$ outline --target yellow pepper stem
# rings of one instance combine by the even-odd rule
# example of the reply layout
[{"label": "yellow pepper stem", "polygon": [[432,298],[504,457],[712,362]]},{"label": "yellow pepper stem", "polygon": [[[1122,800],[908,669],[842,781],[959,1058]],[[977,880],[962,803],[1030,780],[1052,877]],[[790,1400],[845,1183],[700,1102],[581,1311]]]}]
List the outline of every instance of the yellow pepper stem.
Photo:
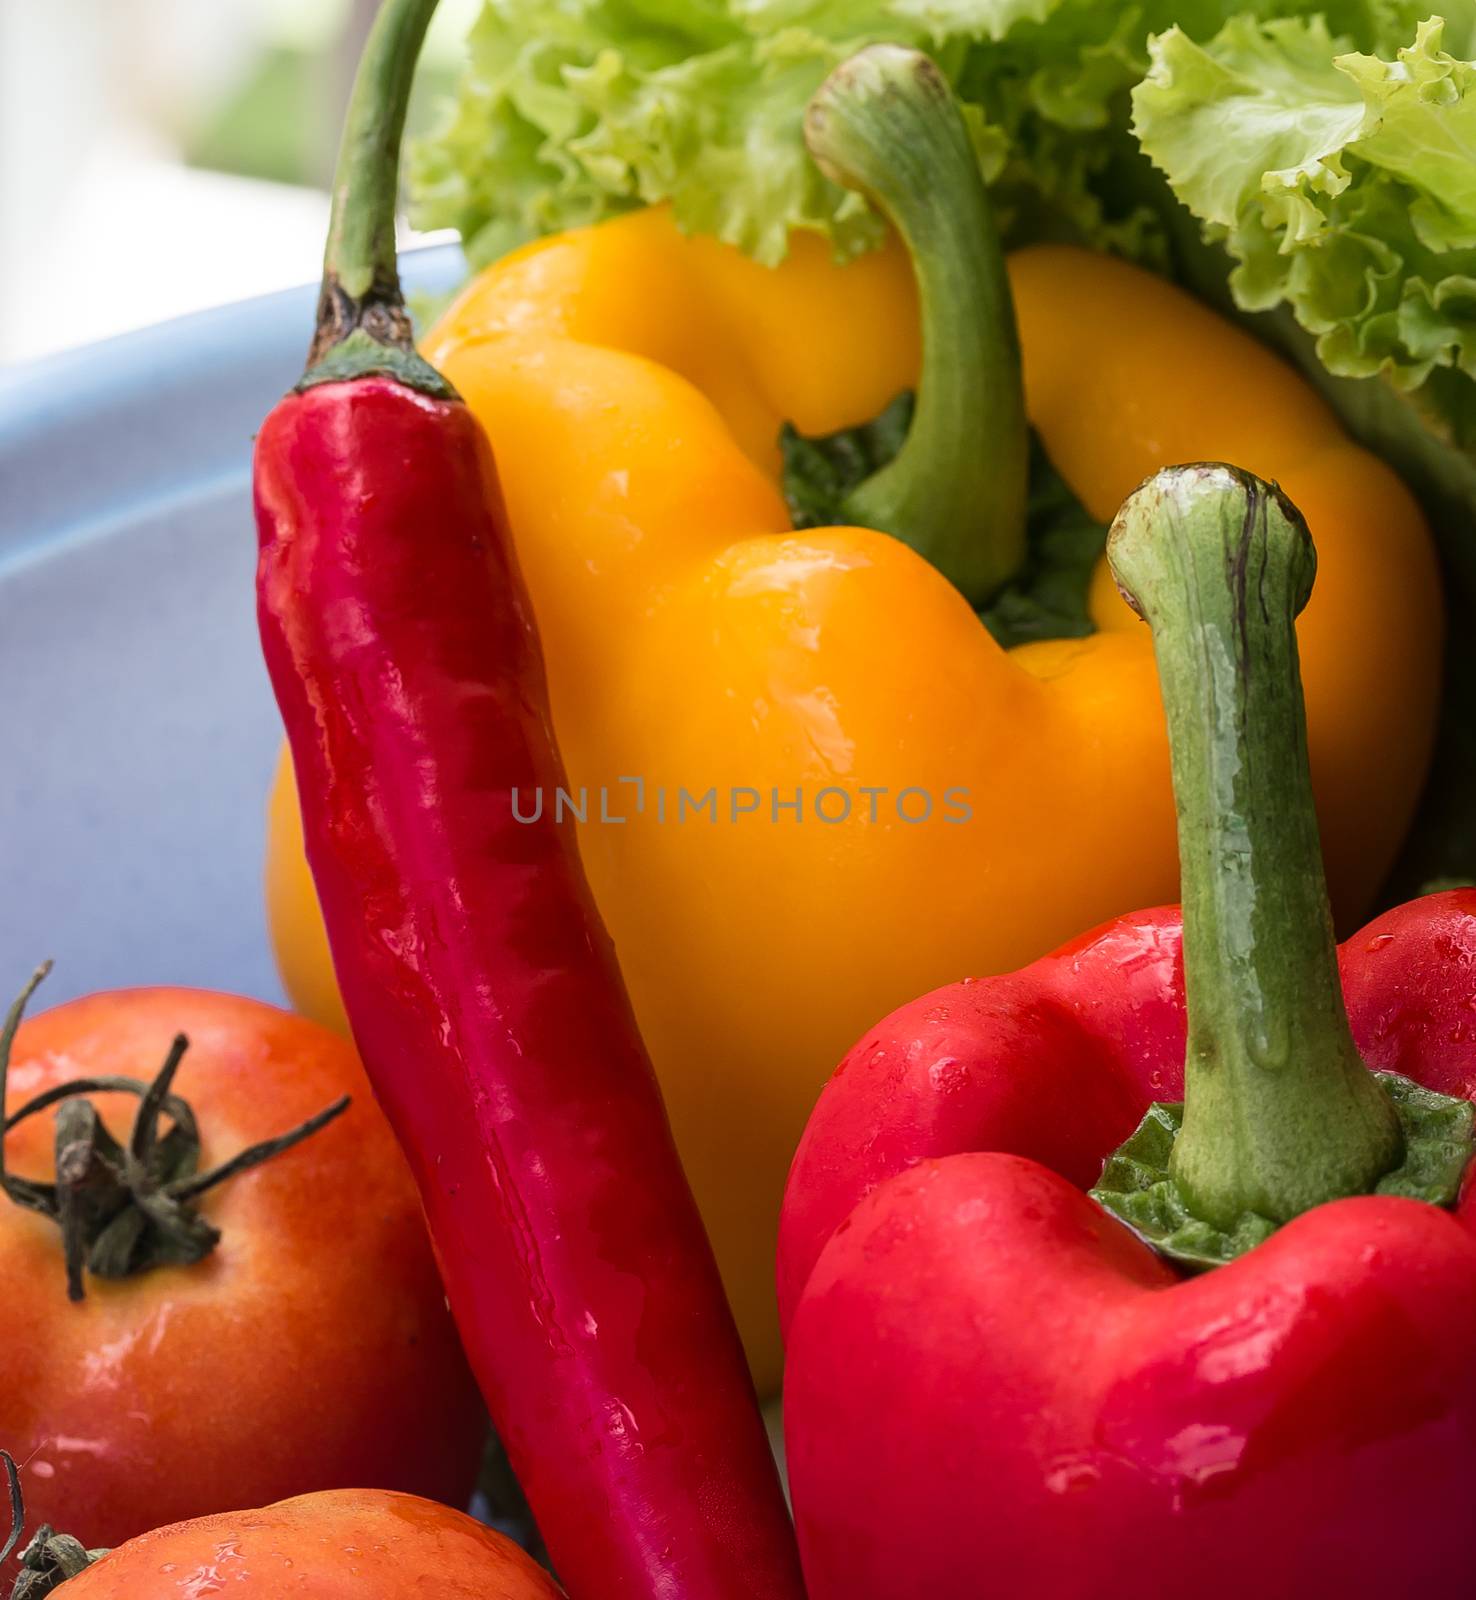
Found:
[{"label": "yellow pepper stem", "polygon": [[979,166],[961,110],[937,65],[915,50],[884,44],[868,47],[836,69],[812,98],[806,117],[807,146],[828,178],[867,195],[890,219],[911,253],[920,301],[923,359],[915,413],[906,441],[894,459],[853,490],[842,507],[847,520],[895,534],[932,562],[978,607],[1018,570],[1024,559],[1028,450],[1018,334],[1002,249]]},{"label": "yellow pepper stem", "polygon": [[1208,464],[1164,469],[1130,496],[1113,524],[1107,553],[1122,593],[1152,629],[1168,731],[1178,816],[1188,1033],[1183,1124],[1169,1170],[1192,1214],[1225,1229],[1249,1212],[1278,1224],[1331,1199],[1369,1191],[1402,1160],[1403,1138],[1393,1104],[1358,1054],[1344,1005],[1311,787],[1295,622],[1309,595],[1317,562],[1305,521],[1278,488],[1230,466]]}]

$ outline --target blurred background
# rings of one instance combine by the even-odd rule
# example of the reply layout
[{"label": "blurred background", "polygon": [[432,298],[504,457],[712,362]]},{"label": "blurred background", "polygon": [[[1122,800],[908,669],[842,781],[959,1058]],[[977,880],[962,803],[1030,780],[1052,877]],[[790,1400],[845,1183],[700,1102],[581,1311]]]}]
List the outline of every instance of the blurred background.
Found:
[{"label": "blurred background", "polygon": [[[378,0],[0,0],[0,363],[26,359],[227,301],[312,280],[321,251],[337,132],[355,60]],[[465,37],[481,0],[441,0],[410,113],[412,130],[425,127],[452,86]]]}]

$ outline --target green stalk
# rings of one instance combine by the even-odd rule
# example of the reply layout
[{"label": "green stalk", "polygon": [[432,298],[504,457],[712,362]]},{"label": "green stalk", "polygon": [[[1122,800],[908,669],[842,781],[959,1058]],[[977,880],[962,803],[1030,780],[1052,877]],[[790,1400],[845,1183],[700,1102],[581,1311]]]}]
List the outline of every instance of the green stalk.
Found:
[{"label": "green stalk", "polygon": [[444,379],[415,353],[413,332],[399,281],[395,232],[400,149],[416,64],[437,0],[383,0],[361,56],[350,99],[335,176],[316,329],[301,387],[385,372],[421,391],[443,397],[452,393]]},{"label": "green stalk", "polygon": [[851,491],[840,509],[847,520],[893,533],[931,561],[978,607],[1018,570],[1024,559],[1028,452],[1018,336],[1002,247],[967,126],[945,78],[928,57],[896,45],[875,45],[845,62],[824,83],[808,107],[805,138],[826,176],[866,195],[890,218],[911,254],[919,294],[923,361],[914,416],[906,441],[894,459]]},{"label": "green stalk", "polygon": [[1169,1169],[1190,1212],[1227,1231],[1249,1212],[1278,1224],[1334,1198],[1370,1192],[1403,1158],[1403,1138],[1393,1104],[1356,1050],[1345,1011],[1312,795],[1294,621],[1310,594],[1316,559],[1304,520],[1278,489],[1232,467],[1208,464],[1161,471],[1126,502],[1112,528],[1107,551],[1122,594],[1151,627],[1169,735],[1179,826],[1188,1035],[1184,1116]]},{"label": "green stalk", "polygon": [[[221,1233],[199,1213],[196,1202],[208,1190],[293,1148],[340,1116],[351,1103],[346,1095],[293,1130],[247,1148],[216,1168],[200,1173],[201,1138],[194,1111],[171,1087],[189,1045],[186,1036],[177,1035],[158,1074],[150,1083],[115,1075],[75,1079],[51,1086],[0,1119],[0,1197],[55,1222],[60,1231],[69,1299],[83,1300],[85,1273],[116,1280],[165,1266],[189,1265],[204,1259],[220,1243]],[[5,1138],[14,1127],[54,1105],[58,1107],[55,1119],[55,1182],[20,1177],[6,1169]],[[38,968],[0,1025],[0,1112],[5,1106],[11,1051],[27,1004],[51,969],[49,961]],[[140,1105],[126,1146],[112,1136],[87,1094],[135,1094]],[[168,1117],[171,1127],[161,1133],[160,1118]]]},{"label": "green stalk", "polygon": [[[76,1538],[57,1533],[48,1525],[42,1525],[27,1545],[15,1557],[19,1571],[8,1600],[40,1600],[108,1554],[106,1549],[85,1549]],[[0,1465],[5,1475],[11,1522],[9,1531],[0,1549],[0,1567],[1,1571],[19,1543],[24,1530],[25,1507],[18,1467],[8,1450],[0,1449]]]}]

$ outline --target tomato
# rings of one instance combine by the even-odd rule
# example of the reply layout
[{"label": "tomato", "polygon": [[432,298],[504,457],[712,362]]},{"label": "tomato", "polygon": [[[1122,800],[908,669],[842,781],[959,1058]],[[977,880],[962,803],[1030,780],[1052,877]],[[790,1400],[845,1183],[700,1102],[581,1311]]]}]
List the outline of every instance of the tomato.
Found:
[{"label": "tomato", "polygon": [[[11,1054],[6,1110],[82,1075],[153,1079],[179,1031],[190,1039],[173,1088],[198,1118],[204,1169],[302,1122],[347,1092],[350,1109],[312,1137],[199,1197],[199,1214],[221,1234],[214,1250],[193,1265],[156,1267],[116,1280],[86,1274],[80,1303],[69,1302],[59,1228],[52,1219],[0,1200],[0,1442],[24,1468],[31,1526],[46,1522],[79,1534],[90,1546],[113,1546],[161,1524],[320,1489],[395,1488],[466,1505],[473,1485],[485,1416],[446,1308],[411,1177],[350,1044],[314,1023],[252,1000],[199,991],[153,989],[94,995],[23,1022]],[[20,1121],[5,1138],[8,1177],[50,1181],[56,1170],[50,1112]],[[126,1144],[140,1100],[115,1092],[88,1095],[114,1136]]]},{"label": "tomato", "polygon": [[218,1514],[148,1532],[111,1552],[63,1585],[69,1600],[192,1600],[222,1592],[241,1600],[424,1600],[557,1600],[560,1590],[527,1556],[508,1540],[462,1513],[417,1497],[388,1492],[348,1490],[307,1495],[254,1511]]}]

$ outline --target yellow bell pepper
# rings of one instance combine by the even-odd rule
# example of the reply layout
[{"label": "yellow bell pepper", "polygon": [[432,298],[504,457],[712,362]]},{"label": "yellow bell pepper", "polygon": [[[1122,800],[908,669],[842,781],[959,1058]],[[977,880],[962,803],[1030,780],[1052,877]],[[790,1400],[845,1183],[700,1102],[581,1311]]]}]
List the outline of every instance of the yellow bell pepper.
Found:
[{"label": "yellow bell pepper", "polygon": [[[1013,969],[1110,914],[1176,896],[1174,807],[1151,642],[1099,568],[1091,593],[1092,636],[1000,648],[959,589],[903,540],[857,525],[793,532],[778,480],[781,424],[815,435],[863,424],[903,390],[919,385],[918,433],[927,403],[961,380],[947,320],[970,321],[941,268],[970,259],[969,294],[988,298],[989,249],[960,193],[978,174],[969,157],[933,151],[936,195],[905,173],[892,186],[832,129],[831,169],[873,191],[906,239],[844,266],[804,235],[776,270],[709,239],[682,237],[665,209],[648,210],[531,244],[475,279],[425,339],[425,353],[468,400],[493,440],[513,530],[539,622],[571,790],[588,789],[590,816],[578,835],[761,1386],[780,1370],[772,1280],[777,1206],[797,1137],[832,1066],[878,1015],[959,975]],[[1024,408],[1056,467],[1090,513],[1104,523],[1139,482],[1167,464],[1218,458],[1280,483],[1308,518],[1321,559],[1317,588],[1299,626],[1312,759],[1330,881],[1343,917],[1365,910],[1407,826],[1431,749],[1442,616],[1430,539],[1415,501],[1387,467],[1352,443],[1308,385],[1253,339],[1154,275],[1074,248],[1041,247],[1007,262],[1023,357]],[[290,772],[284,765],[271,807],[270,920],[288,991],[313,1016],[342,1021],[302,848]],[[852,799],[845,823],[820,821],[813,802],[827,788]],[[955,449],[999,456],[957,416]],[[990,338],[1006,386],[1011,339],[996,317]],[[965,530],[990,551],[1010,550],[1006,529]],[[718,793],[717,817],[677,801]],[[600,787],[623,822],[598,823]]]}]

